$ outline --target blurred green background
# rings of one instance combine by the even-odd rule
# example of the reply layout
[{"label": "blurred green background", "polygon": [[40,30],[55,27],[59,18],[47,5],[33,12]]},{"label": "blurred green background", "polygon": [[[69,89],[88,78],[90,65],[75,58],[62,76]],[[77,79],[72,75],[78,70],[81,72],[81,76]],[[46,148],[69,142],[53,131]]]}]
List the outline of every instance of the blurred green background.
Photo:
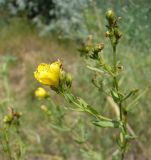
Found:
[{"label": "blurred green background", "polygon": [[[112,55],[109,41],[105,37],[106,26],[105,12],[108,8],[112,8],[118,16],[122,17],[120,23],[120,27],[123,32],[123,36],[118,47],[119,58],[124,67],[123,78],[121,82],[124,90],[134,89],[138,88],[143,91],[147,87],[148,89],[135,108],[129,115],[129,123],[138,137],[136,141],[132,141],[129,146],[130,150],[127,155],[127,160],[145,160],[145,157],[151,158],[151,126],[151,109],[150,105],[151,99],[151,46],[151,9],[150,0],[70,0],[0,0],[0,90],[0,104],[1,120],[6,113],[8,106],[12,106],[18,111],[23,112],[20,129],[21,140],[24,145],[24,154],[22,159],[35,160],[60,160],[64,159],[71,160],[111,160],[111,155],[115,150],[116,146],[114,143],[116,132],[110,129],[101,129],[91,125],[91,118],[84,114],[75,112],[71,110],[67,110],[67,105],[61,97],[52,92],[50,93],[53,100],[57,105],[48,101],[50,100],[39,101],[34,98],[34,91],[39,85],[33,77],[33,73],[39,63],[43,62],[48,63],[52,62],[57,59],[61,60],[65,69],[73,75],[73,83],[72,90],[78,96],[80,96],[96,107],[98,110],[106,115],[114,116],[114,112],[112,108],[104,95],[97,90],[91,83],[91,77],[92,73],[86,68],[83,60],[78,52],[78,49],[82,41],[89,35],[93,35],[95,41],[99,43],[102,42],[105,44],[104,54],[106,58],[110,59]],[[53,113],[54,118],[49,119],[40,109],[41,104],[47,105]],[[12,134],[12,144],[14,138]]]}]

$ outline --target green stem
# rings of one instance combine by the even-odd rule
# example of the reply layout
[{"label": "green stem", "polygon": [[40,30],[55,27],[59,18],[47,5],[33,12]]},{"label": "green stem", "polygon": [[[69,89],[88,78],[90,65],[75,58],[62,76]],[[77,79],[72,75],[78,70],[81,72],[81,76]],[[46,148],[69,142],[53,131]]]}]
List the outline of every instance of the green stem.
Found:
[{"label": "green stem", "polygon": [[123,120],[122,107],[122,103],[120,101],[119,105],[120,117],[121,122]]},{"label": "green stem", "polygon": [[117,65],[117,59],[116,46],[115,44],[111,45],[113,46],[113,61],[114,73],[115,77],[114,75],[114,81],[113,79],[114,84],[113,84],[117,92],[119,90],[117,76],[117,68],[116,63]]},{"label": "green stem", "polygon": [[120,137],[121,147],[121,160],[124,160],[126,150],[127,144],[127,139],[125,138],[125,134],[127,134],[127,130],[126,126],[127,120],[126,121],[127,116],[128,115],[124,113],[122,105],[122,102],[119,103],[120,117],[120,121],[122,122],[123,126],[124,134],[121,130],[120,135],[122,136]]},{"label": "green stem", "polygon": [[116,45],[115,44],[111,45],[113,46],[113,63],[115,74],[116,72],[116,68],[117,58],[116,49]]},{"label": "green stem", "polygon": [[[123,126],[125,133],[126,135],[127,133],[127,111],[123,110]],[[122,160],[124,160],[124,158],[125,154],[128,141],[125,137],[123,133],[124,139],[124,144],[122,152]]]},{"label": "green stem", "polygon": [[8,135],[6,129],[4,129],[4,138],[6,145],[6,151],[4,148],[4,152],[6,152],[8,156],[9,160],[12,160],[11,152],[9,144]]},{"label": "green stem", "polygon": [[[82,106],[81,105],[77,99],[77,97],[75,97],[70,91],[68,92],[61,93],[65,98],[67,102],[74,104],[77,108],[81,109],[84,107]],[[93,109],[93,111],[89,108],[84,109],[86,110],[80,110],[83,111],[98,119],[106,121],[113,121],[109,118],[105,117],[100,114],[98,114],[96,110]],[[84,100],[83,101],[86,103]],[[87,105],[89,106],[88,103]],[[92,108],[94,108],[93,106]]]},{"label": "green stem", "polygon": [[[126,140],[125,135],[127,132],[126,124],[127,122],[127,114],[128,113],[124,112],[122,104],[122,103],[121,99],[119,103],[118,103],[120,115],[120,118],[119,116],[121,123],[122,121],[124,133],[121,129],[120,132],[120,137],[121,149],[120,147],[121,153],[121,160],[124,160],[126,150],[127,144],[127,138]],[[113,86],[115,90],[115,92],[116,90],[118,94],[119,91],[119,86],[117,76],[117,68],[116,63],[117,65],[117,60],[116,45],[114,44],[112,44],[113,50],[113,64],[115,76],[113,78]]]}]

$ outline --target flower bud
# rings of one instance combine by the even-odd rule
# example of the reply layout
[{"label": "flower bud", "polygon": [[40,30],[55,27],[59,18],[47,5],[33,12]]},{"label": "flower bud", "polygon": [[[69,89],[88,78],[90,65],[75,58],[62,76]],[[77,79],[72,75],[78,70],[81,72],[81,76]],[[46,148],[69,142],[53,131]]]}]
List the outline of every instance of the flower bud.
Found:
[{"label": "flower bud", "polygon": [[86,45],[91,45],[92,43],[92,37],[93,39],[92,35],[89,35],[86,40]]},{"label": "flower bud", "polygon": [[114,22],[115,18],[115,17],[114,13],[111,9],[106,12],[106,17],[110,24],[112,24]]},{"label": "flower bud", "polygon": [[18,119],[23,115],[22,112],[15,112],[14,114],[14,118],[15,117]]},{"label": "flower bud", "polygon": [[47,106],[43,105],[42,104],[41,108],[43,111],[48,112],[48,110]]},{"label": "flower bud", "polygon": [[46,114],[51,115],[52,113],[48,108],[47,106],[43,105],[41,106],[41,110],[45,112]]},{"label": "flower bud", "polygon": [[70,74],[67,74],[66,77],[66,83],[67,87],[71,87],[72,82],[72,78]]},{"label": "flower bud", "polygon": [[47,98],[49,95],[48,93],[44,88],[40,87],[36,89],[35,92],[35,97],[37,97],[39,99]]},{"label": "flower bud", "polygon": [[105,36],[108,37],[110,36],[110,32],[108,31],[106,31]]},{"label": "flower bud", "polygon": [[104,45],[105,44],[101,43],[99,44],[98,45],[98,50],[100,51],[104,49]]},{"label": "flower bud", "polygon": [[117,28],[115,28],[114,33],[117,39],[121,38],[122,34],[122,32]]},{"label": "flower bud", "polygon": [[60,82],[60,84],[65,80],[66,76],[65,71],[62,70],[60,73],[60,78],[59,76]]},{"label": "flower bud", "polygon": [[94,57],[98,58],[98,53],[102,51],[104,47],[104,44],[102,43],[98,44],[95,46],[93,53],[94,51],[93,55],[93,59]]},{"label": "flower bud", "polygon": [[11,115],[7,115],[3,118],[3,122],[9,124],[13,121],[13,116]]}]

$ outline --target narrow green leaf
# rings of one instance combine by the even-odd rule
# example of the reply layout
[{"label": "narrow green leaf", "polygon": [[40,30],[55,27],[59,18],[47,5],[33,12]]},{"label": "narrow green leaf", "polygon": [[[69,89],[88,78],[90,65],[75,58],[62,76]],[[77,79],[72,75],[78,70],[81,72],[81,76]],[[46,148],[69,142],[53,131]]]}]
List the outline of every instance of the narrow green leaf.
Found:
[{"label": "narrow green leaf", "polygon": [[81,106],[85,109],[86,109],[88,105],[82,98],[79,98],[77,99],[80,105]]},{"label": "narrow green leaf", "polygon": [[134,95],[138,92],[138,89],[134,89],[136,90],[129,91],[131,92],[127,94],[122,100],[123,101]]},{"label": "narrow green leaf", "polygon": [[129,140],[132,139],[136,139],[138,137],[136,136],[132,136],[127,134],[126,133],[125,138]]},{"label": "narrow green leaf", "polygon": [[87,68],[93,71],[97,72],[101,74],[104,73],[103,71],[97,68],[89,66],[87,66]]},{"label": "narrow green leaf", "polygon": [[65,93],[63,94],[66,100],[70,103],[72,103],[75,99],[75,98],[72,93]]},{"label": "narrow green leaf", "polygon": [[148,88],[147,88],[137,96],[126,108],[127,112],[128,111],[132,110],[137,103],[139,99],[143,96],[144,96],[144,95],[148,90]]},{"label": "narrow green leaf", "polygon": [[118,121],[94,121],[93,124],[100,127],[107,128],[119,128],[119,124],[120,125]]},{"label": "narrow green leaf", "polygon": [[117,102],[118,102],[120,98],[117,92],[113,90],[111,90],[111,95],[114,101]]},{"label": "narrow green leaf", "polygon": [[98,112],[84,101],[82,98],[79,98],[78,100],[80,104],[80,106],[82,106],[85,111],[88,111],[96,115],[98,114]]},{"label": "narrow green leaf", "polygon": [[85,143],[86,140],[84,139],[74,139],[74,140],[76,143],[81,144]]},{"label": "narrow green leaf", "polygon": [[50,124],[51,127],[55,129],[63,132],[66,132],[70,131],[70,128],[68,128],[64,126],[60,126],[56,124]]}]

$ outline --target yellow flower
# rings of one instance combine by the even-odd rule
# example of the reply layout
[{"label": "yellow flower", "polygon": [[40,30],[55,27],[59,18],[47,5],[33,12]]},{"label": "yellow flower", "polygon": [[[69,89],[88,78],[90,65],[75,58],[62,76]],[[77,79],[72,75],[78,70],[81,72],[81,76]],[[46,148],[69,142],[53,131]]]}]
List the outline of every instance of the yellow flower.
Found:
[{"label": "yellow flower", "polygon": [[35,91],[35,95],[36,97],[42,99],[40,98],[45,98],[49,96],[48,92],[43,88],[41,87],[37,88]]},{"label": "yellow flower", "polygon": [[58,87],[59,83],[59,80],[61,68],[61,63],[58,61],[55,62],[51,64],[47,64],[43,63],[38,66],[37,71],[34,72],[34,75],[37,80],[41,83],[45,85],[48,85],[54,87]]}]

